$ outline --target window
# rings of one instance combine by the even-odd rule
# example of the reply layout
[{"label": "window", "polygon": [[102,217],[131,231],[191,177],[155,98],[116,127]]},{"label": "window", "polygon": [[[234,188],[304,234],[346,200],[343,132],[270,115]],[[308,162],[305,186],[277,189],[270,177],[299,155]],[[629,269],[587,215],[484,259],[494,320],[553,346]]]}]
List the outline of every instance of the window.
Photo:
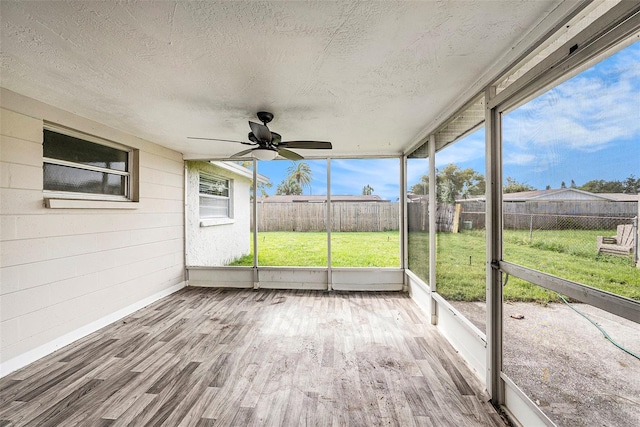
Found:
[{"label": "window", "polygon": [[214,218],[231,218],[230,187],[230,180],[223,178],[200,174],[199,179],[199,215],[201,219]]},{"label": "window", "polygon": [[99,142],[94,138],[78,134],[73,136],[45,128],[43,142],[43,188],[49,196],[59,196],[63,198],[84,198],[106,200],[131,200],[131,170],[132,150],[104,141]]}]

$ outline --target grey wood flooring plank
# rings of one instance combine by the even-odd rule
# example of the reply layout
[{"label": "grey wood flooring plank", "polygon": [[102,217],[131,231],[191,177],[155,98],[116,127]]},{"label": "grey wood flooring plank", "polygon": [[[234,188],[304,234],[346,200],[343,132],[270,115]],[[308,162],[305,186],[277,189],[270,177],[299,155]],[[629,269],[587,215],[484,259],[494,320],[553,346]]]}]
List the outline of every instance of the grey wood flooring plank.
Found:
[{"label": "grey wood flooring plank", "polygon": [[180,362],[166,371],[164,375],[151,385],[146,392],[150,394],[158,394],[168,387],[184,380],[184,378],[192,374],[199,364],[199,362],[190,362],[185,366],[180,366]]},{"label": "grey wood flooring plank", "polygon": [[132,373],[141,373],[108,398],[104,400],[100,406],[94,409],[95,414],[103,418],[117,419],[132,406],[135,405],[136,401],[145,394],[145,390],[159,378],[164,372],[161,368],[167,366],[171,366],[172,359],[176,359],[174,354],[164,354],[161,358],[156,360],[156,363],[149,367],[149,371],[143,374],[144,371],[135,371],[131,370]]},{"label": "grey wood flooring plank", "polygon": [[210,404],[203,413],[202,417],[220,420],[228,420],[232,419],[239,407],[239,403],[245,395],[247,390],[256,374],[258,366],[250,365],[236,371],[235,380],[233,384],[229,382],[224,387],[218,388],[218,392],[210,402]]},{"label": "grey wood flooring plank", "polygon": [[185,288],[67,347],[21,371],[0,380],[0,420],[19,425],[55,423],[62,425],[167,425],[185,427],[212,425],[345,426],[506,425],[488,402],[477,379],[406,294],[393,293],[244,290]]},{"label": "grey wood flooring plank", "polygon": [[74,377],[77,373],[87,369],[86,368],[90,365],[90,361],[81,361],[81,362],[63,367],[42,379],[42,382],[29,382],[31,387],[24,390],[12,399],[15,401],[28,402],[56,386],[63,384],[68,379]]},{"label": "grey wood flooring plank", "polygon": [[267,382],[274,364],[270,362],[264,362],[259,364],[253,364],[252,368],[256,370],[256,374],[250,381],[245,394],[242,399],[240,406],[242,407],[255,408],[256,405],[262,394],[264,387]]},{"label": "grey wood flooring plank", "polygon": [[98,380],[92,379],[76,389],[63,399],[57,402],[34,418],[30,423],[36,426],[57,426],[61,425],[73,410],[80,404],[79,400],[88,394],[94,389],[98,387],[102,384],[103,380]]},{"label": "grey wood flooring plank", "polygon": [[144,411],[148,408],[152,407],[157,398],[158,395],[143,393],[132,405],[128,407],[126,411],[114,420],[113,426],[121,427],[141,425],[142,424],[136,421],[148,414]]},{"label": "grey wood flooring plank", "polygon": [[187,412],[178,425],[178,427],[196,427],[201,421],[204,411],[209,407],[210,403],[218,392],[218,388],[207,387],[203,390],[202,390],[188,412]]},{"label": "grey wood flooring plank", "polygon": [[119,340],[116,339],[109,339],[96,343],[89,343],[59,360],[62,362],[70,362],[76,359],[83,359],[81,360],[93,359],[102,354],[113,344]]},{"label": "grey wood flooring plank", "polygon": [[215,419],[205,418],[200,418],[197,423],[196,426],[197,427],[215,427],[216,425],[216,421]]},{"label": "grey wood flooring plank", "polygon": [[[162,404],[153,415],[145,424],[147,426],[155,426],[164,424],[169,418],[174,417],[174,423],[169,423],[169,425],[177,425],[195,402],[192,394],[192,399],[185,401],[185,399],[194,388],[202,390],[206,387],[201,384],[199,387],[195,387],[198,381],[191,381],[189,377],[193,372],[197,366],[197,362],[191,362],[182,372],[173,385],[172,389]],[[180,412],[175,411],[181,404],[183,405]]]}]

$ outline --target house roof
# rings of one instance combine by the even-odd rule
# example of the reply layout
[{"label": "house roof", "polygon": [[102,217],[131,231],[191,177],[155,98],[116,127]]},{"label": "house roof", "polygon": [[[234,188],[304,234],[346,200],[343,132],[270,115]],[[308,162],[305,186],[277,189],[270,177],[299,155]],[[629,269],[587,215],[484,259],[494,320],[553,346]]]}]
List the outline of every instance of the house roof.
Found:
[{"label": "house roof", "polygon": [[[592,200],[613,201],[627,201],[629,202],[638,201],[639,197],[637,194],[611,193],[593,193],[586,191],[573,188],[563,188],[559,189],[538,190],[510,193],[503,194],[503,201],[588,201]],[[474,200],[485,200],[485,196],[479,196],[471,199],[461,199],[456,201],[460,202]]]},{"label": "house roof", "polygon": [[[246,147],[231,142],[194,140],[188,136],[247,141],[248,120],[257,121],[255,112],[267,110],[276,115],[268,127],[282,135],[284,141],[313,139],[333,142],[331,157],[397,155],[421,142],[424,137],[530,50],[532,45],[589,2],[553,0],[523,1],[508,0],[452,2],[277,1],[160,1],[98,2],[68,0],[44,2],[0,1],[2,53],[2,99],[20,94],[184,153],[185,159],[225,159]],[[326,150],[294,150],[306,157],[326,157]]]},{"label": "house roof", "polygon": [[[261,197],[256,200],[260,203],[290,203],[294,202],[307,203],[319,203],[326,202],[328,196],[324,195],[274,195],[276,196]],[[377,195],[331,195],[331,202],[385,202],[387,203],[391,201],[383,199]]]},{"label": "house roof", "polygon": [[[251,179],[253,179],[253,171],[249,169],[235,163],[222,161],[212,161],[211,163],[216,166],[241,176]],[[261,174],[257,174],[257,178],[258,182],[266,183],[269,182],[269,178]]]},{"label": "house roof", "polygon": [[507,193],[503,196],[503,200],[508,201],[514,201],[525,200],[529,201],[534,200],[614,200],[601,194],[589,192],[572,188],[561,188],[559,189],[537,190],[512,193]]}]

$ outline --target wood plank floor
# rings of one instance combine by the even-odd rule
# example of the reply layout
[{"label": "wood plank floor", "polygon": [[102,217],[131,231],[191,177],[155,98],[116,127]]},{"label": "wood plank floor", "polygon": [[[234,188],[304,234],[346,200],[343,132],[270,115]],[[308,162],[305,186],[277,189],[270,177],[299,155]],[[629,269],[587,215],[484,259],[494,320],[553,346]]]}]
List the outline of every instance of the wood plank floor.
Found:
[{"label": "wood plank floor", "polygon": [[122,426],[427,426],[507,426],[489,403],[476,379],[448,343],[427,320],[406,293],[357,293],[186,288],[137,312],[0,380],[0,426]]}]

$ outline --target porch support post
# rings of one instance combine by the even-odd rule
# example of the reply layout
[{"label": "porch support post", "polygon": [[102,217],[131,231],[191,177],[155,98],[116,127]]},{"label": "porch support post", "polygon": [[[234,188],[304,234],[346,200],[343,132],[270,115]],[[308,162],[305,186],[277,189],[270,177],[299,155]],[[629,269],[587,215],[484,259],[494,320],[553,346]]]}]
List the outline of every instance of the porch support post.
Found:
[{"label": "porch support post", "polygon": [[[487,344],[487,359],[486,386],[494,405],[504,405],[504,383],[501,378],[503,346],[502,339],[503,296],[502,273],[499,269],[499,263],[502,259],[502,156],[501,117],[497,109],[487,107],[485,121],[486,167],[486,278],[486,304],[487,326],[486,330]],[[495,87],[489,87],[485,93],[485,105],[489,105],[489,101],[496,95]]]},{"label": "porch support post", "polygon": [[[437,229],[436,218],[436,180],[435,165],[436,143],[435,133],[429,136],[428,152],[429,162],[429,197],[428,201],[429,225],[429,282],[430,292],[433,293],[437,291],[436,282],[436,233]],[[435,299],[431,297],[431,323],[437,325],[437,303]]]},{"label": "porch support post", "polygon": [[253,216],[254,219],[253,224],[253,271],[254,269],[253,278],[253,288],[258,290],[259,286],[258,259],[258,228],[257,205],[257,175],[258,161],[255,159],[253,159],[253,177],[252,181],[253,195],[254,195],[252,204]]},{"label": "porch support post", "polygon": [[332,227],[331,204],[331,159],[327,157],[327,191],[326,216],[327,242],[327,290],[330,291],[332,290],[332,269],[331,246],[331,231]]},{"label": "porch support post", "polygon": [[[400,156],[400,192],[399,196],[400,222],[399,226],[400,236],[401,267],[405,272],[408,268],[408,231],[407,208],[407,155]],[[408,292],[407,278],[406,274],[403,274],[404,280],[403,290]]]}]

